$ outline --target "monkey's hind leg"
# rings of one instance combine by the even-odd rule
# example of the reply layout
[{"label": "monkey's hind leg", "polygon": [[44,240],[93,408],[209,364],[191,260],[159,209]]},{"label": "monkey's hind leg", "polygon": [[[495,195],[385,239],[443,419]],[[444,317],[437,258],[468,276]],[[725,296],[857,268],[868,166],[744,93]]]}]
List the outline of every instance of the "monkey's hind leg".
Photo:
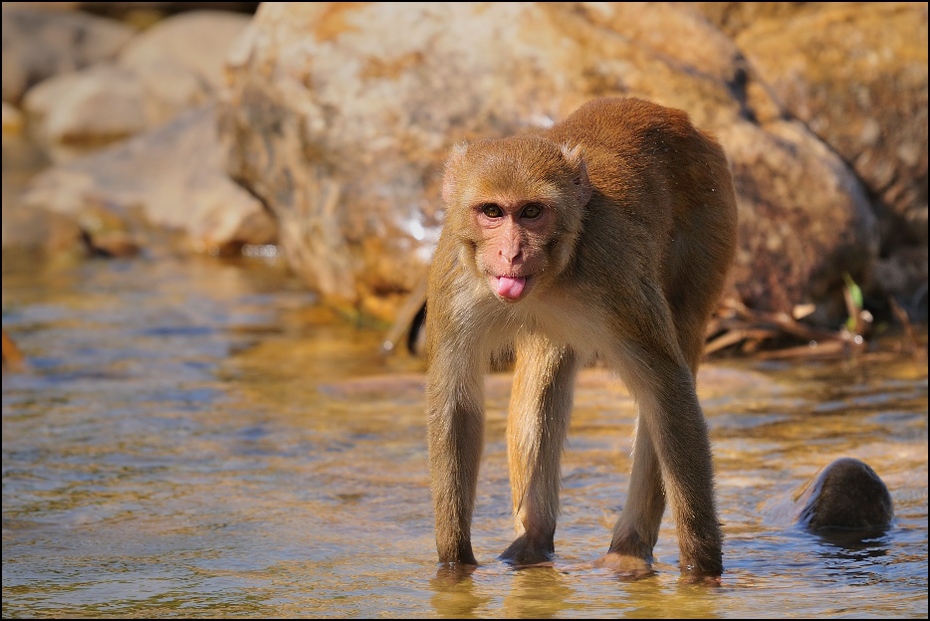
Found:
[{"label": "monkey's hind leg", "polygon": [[660,466],[652,441],[642,423],[638,418],[634,439],[633,462],[627,501],[614,527],[608,552],[596,562],[597,566],[609,568],[626,577],[636,579],[652,575],[653,550],[657,540],[665,505],[665,497]]},{"label": "monkey's hind leg", "polygon": [[676,524],[680,552],[679,565],[683,576],[697,579],[718,578],[722,572],[722,535],[716,512],[712,453],[707,428],[695,389],[693,373],[674,338],[674,332],[666,306],[643,304],[654,311],[652,325],[665,326],[662,330],[649,330],[641,325],[637,331],[639,341],[621,341],[619,372],[637,401],[639,409],[629,496],[614,531],[610,548],[599,564],[617,569],[622,573],[637,573],[636,561],[630,569],[628,561],[639,558],[648,569],[666,500]]},{"label": "monkey's hind leg", "polygon": [[[678,536],[680,569],[683,577],[699,580],[719,578],[722,573],[722,534],[716,511],[712,454],[706,425],[696,393],[690,368],[679,360],[669,359],[657,353],[659,347],[649,347],[632,360],[641,364],[641,369],[652,369],[655,378],[644,382],[636,381],[645,376],[642,371],[627,373],[628,383],[641,408],[637,424],[648,436],[655,458],[659,465],[666,498],[674,519]],[[632,510],[631,520],[638,510],[631,503],[649,503],[650,497],[633,497],[634,490],[624,511]],[[631,478],[631,486],[636,482],[636,468],[642,464],[634,458],[634,471]],[[647,522],[640,525],[644,534],[653,525]],[[621,514],[621,524],[629,524],[626,517]],[[655,513],[650,519],[659,519],[661,514]],[[638,437],[634,451],[641,447]]]},{"label": "monkey's hind leg", "polygon": [[508,456],[517,539],[501,554],[501,559],[515,566],[527,566],[551,562],[554,551],[554,536],[559,508],[559,493],[561,482],[560,460],[569,421],[578,366],[574,352],[566,347],[556,347],[540,335],[524,337],[517,345],[517,363],[508,419]]}]

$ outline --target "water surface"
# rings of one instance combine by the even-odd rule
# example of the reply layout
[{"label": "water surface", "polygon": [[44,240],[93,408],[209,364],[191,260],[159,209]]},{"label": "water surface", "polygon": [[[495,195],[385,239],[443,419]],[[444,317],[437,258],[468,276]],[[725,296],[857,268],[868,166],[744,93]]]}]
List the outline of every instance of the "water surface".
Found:
[{"label": "water surface", "polygon": [[[625,499],[635,407],[624,391],[598,370],[583,374],[563,464],[564,486],[555,567],[514,571],[494,560],[512,538],[504,436],[508,376],[489,379],[487,441],[474,526],[475,551],[482,565],[471,577],[454,581],[437,572],[428,488],[420,359],[379,355],[382,332],[339,322],[276,263],[163,256],[49,267],[4,262],[3,323],[30,360],[30,370],[3,375],[3,617],[373,617],[398,618],[475,617],[574,618],[613,617],[927,617],[927,361],[883,353],[861,361],[710,362],[698,378],[715,450],[726,571],[721,588],[711,589],[679,582],[674,527],[666,517],[656,551],[656,576],[626,583],[588,564],[606,550],[611,527]],[[884,535],[853,545],[837,545],[793,527],[784,506],[794,491],[830,460],[849,455],[867,461],[889,485],[895,503],[896,521]]]}]

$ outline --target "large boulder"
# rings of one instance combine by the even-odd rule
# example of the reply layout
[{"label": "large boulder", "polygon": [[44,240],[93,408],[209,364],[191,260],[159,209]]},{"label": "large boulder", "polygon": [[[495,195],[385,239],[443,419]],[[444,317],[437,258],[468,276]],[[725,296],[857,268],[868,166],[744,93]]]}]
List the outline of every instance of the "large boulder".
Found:
[{"label": "large boulder", "polygon": [[[223,169],[217,141],[212,96],[223,80],[223,59],[227,49],[247,25],[249,16],[207,10],[183,13],[160,21],[135,37],[122,43],[118,52],[104,62],[49,77],[29,90],[22,102],[30,135],[58,165],[33,179],[24,198],[4,202],[4,251],[11,256],[14,249],[49,255],[57,248],[81,248],[108,255],[132,253],[152,242],[151,227],[183,232],[186,244],[195,251],[221,254],[236,251],[245,244],[267,244],[277,241],[277,224],[256,198],[231,181]],[[13,127],[13,108],[3,116]],[[72,244],[76,232],[81,245]]]},{"label": "large boulder", "polygon": [[730,2],[697,2],[691,3],[712,22],[731,37],[735,37],[741,32],[761,20],[788,20],[800,14],[817,12],[828,6],[835,6],[838,2],[758,2],[732,1]]},{"label": "large boulder", "polygon": [[757,309],[787,311],[800,302],[815,302],[827,309],[824,321],[841,319],[843,273],[865,283],[879,246],[872,211],[860,184],[845,163],[802,124],[793,120],[754,77],[737,45],[692,6],[671,3],[265,3],[228,58],[230,80],[218,110],[230,174],[269,206],[281,226],[281,241],[296,272],[334,304],[390,320],[402,300],[423,278],[443,219],[439,188],[444,159],[451,144],[469,139],[498,136],[548,124],[567,115],[584,101],[599,96],[639,96],[688,111],[697,125],[718,134],[733,164],[742,225],[735,279],[731,290]]},{"label": "large boulder", "polygon": [[[735,41],[781,105],[848,163],[864,184],[876,216],[882,247],[874,281],[879,292],[907,297],[927,282],[928,203],[928,10],[926,2],[840,3],[814,10],[806,8],[782,17],[761,16],[740,30]],[[728,3],[752,6],[774,3]]]},{"label": "large boulder", "polygon": [[223,60],[228,49],[250,21],[247,15],[217,11],[193,11],[163,19],[126,43],[112,63],[99,63],[79,71],[62,73],[39,83],[25,95],[23,104],[31,134],[55,161],[62,162],[160,126],[185,111],[208,102],[223,81]]},{"label": "large boulder", "polygon": [[106,247],[108,238],[130,236],[136,245],[146,245],[148,236],[145,231],[151,227],[183,232],[188,246],[193,251],[220,254],[236,251],[245,244],[259,245],[275,243],[278,227],[260,202],[228,178],[222,167],[223,158],[217,141],[213,104],[208,104],[182,114],[177,119],[158,129],[41,173],[32,180],[21,202],[28,208],[47,210],[76,219],[93,246]]}]

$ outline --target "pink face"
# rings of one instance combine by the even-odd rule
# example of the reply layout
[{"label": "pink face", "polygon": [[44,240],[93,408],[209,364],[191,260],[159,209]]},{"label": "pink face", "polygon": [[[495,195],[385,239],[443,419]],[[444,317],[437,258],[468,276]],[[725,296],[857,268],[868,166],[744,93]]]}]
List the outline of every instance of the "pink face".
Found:
[{"label": "pink face", "polygon": [[555,215],[552,209],[540,201],[499,201],[480,203],[473,208],[476,222],[482,236],[482,242],[479,248],[478,265],[485,273],[490,287],[498,298],[507,302],[516,302],[526,297],[533,287],[537,278],[546,264],[546,242],[555,223]]}]

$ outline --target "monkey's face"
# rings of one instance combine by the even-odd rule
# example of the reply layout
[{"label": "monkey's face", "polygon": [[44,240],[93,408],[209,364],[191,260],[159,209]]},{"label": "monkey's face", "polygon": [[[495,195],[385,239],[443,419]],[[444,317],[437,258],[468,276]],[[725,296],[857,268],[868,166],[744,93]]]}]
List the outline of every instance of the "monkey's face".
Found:
[{"label": "monkey's face", "polygon": [[502,301],[515,302],[525,298],[545,273],[549,262],[547,247],[555,229],[557,217],[551,206],[536,200],[499,200],[494,202],[483,202],[472,207],[473,225],[477,231],[479,240],[477,245],[475,259],[478,270],[486,278],[492,292]]},{"label": "monkey's face", "polygon": [[447,227],[451,227],[466,253],[470,266],[486,279],[492,293],[501,301],[512,303],[525,299],[564,269],[573,250],[581,227],[582,210],[591,192],[580,148],[570,149],[534,136],[482,141],[456,147],[447,163],[443,184],[443,197],[447,206]]}]

